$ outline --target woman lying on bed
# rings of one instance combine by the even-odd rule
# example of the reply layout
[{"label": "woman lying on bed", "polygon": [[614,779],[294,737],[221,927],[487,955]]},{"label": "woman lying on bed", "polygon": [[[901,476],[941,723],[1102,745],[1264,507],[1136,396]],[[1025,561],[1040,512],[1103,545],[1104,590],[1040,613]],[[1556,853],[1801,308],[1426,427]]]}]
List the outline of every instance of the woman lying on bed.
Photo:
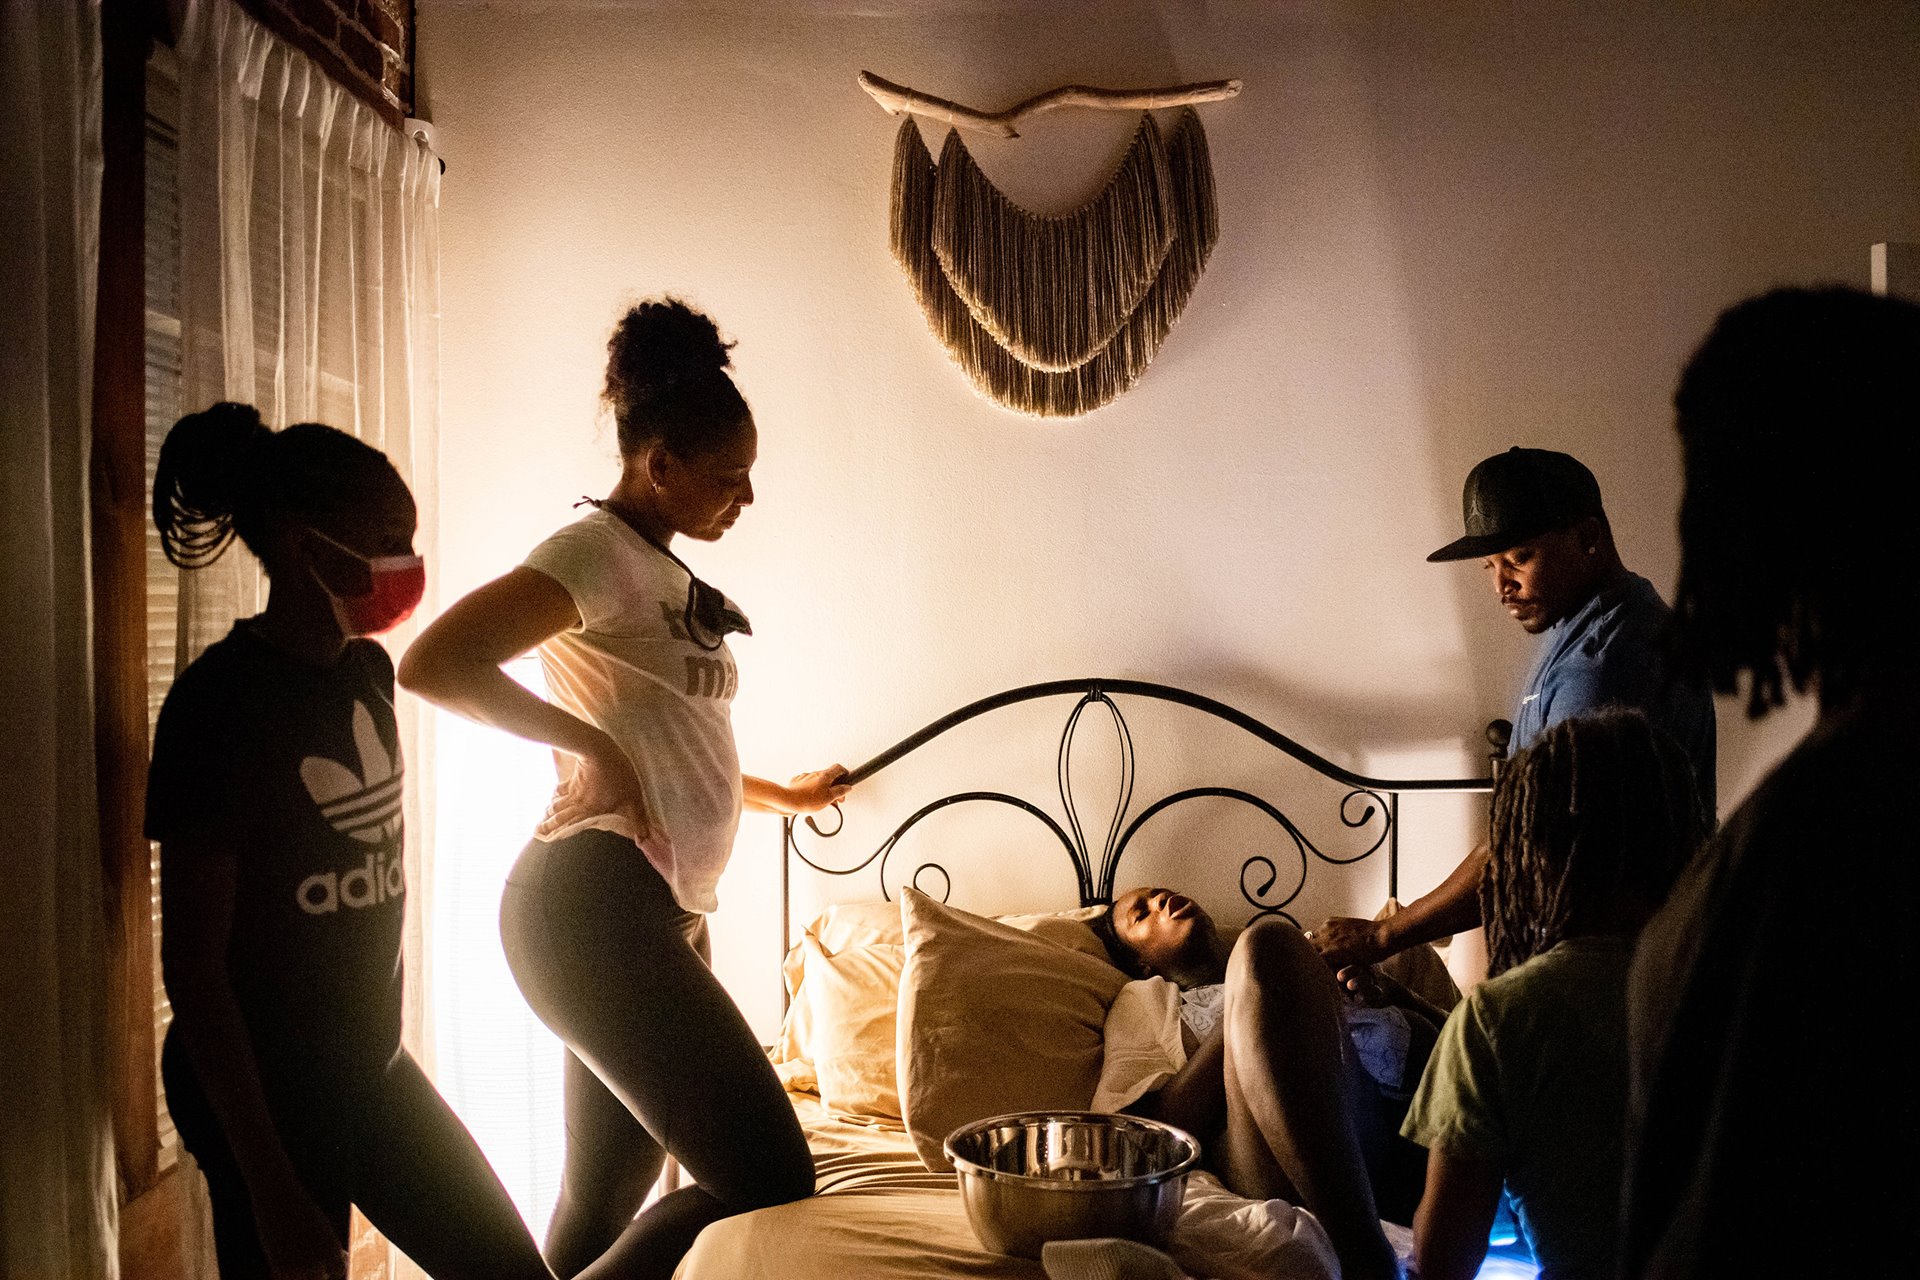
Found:
[{"label": "woman lying on bed", "polygon": [[[1291,924],[1273,919],[1257,922],[1226,950],[1206,913],[1191,899],[1165,888],[1139,888],[1117,896],[1099,930],[1123,969],[1166,977],[1182,988],[1182,1017],[1191,1052],[1187,1064],[1167,1084],[1132,1109],[1187,1129],[1201,1139],[1211,1168],[1232,1191],[1252,1199],[1281,1198],[1311,1210],[1325,1228],[1348,1278],[1393,1277],[1396,1261],[1378,1220],[1410,1221],[1423,1176],[1424,1153],[1397,1135],[1412,1084],[1418,1080],[1445,1014],[1394,986],[1395,1004],[1371,1009],[1343,990],[1311,944]],[[1375,991],[1370,975],[1354,975],[1354,982]]]},{"label": "woman lying on bed", "polygon": [[1447,1017],[1436,1048],[1419,1002],[1381,974],[1349,970],[1339,976],[1351,992],[1404,1013],[1412,1036],[1402,1081],[1419,1083],[1409,1111],[1372,1048],[1372,1014],[1354,1005],[1298,930],[1278,921],[1261,922],[1244,933],[1224,961],[1210,920],[1191,900],[1163,889],[1139,889],[1117,897],[1109,914],[1117,960],[1133,960],[1182,986],[1185,1008],[1216,999],[1226,1016],[1159,1096],[1154,1114],[1203,1137],[1221,1179],[1242,1196],[1279,1196],[1316,1213],[1350,1275],[1392,1274],[1373,1209],[1402,1222],[1400,1163],[1382,1137],[1406,1113],[1405,1134],[1431,1150],[1414,1215],[1415,1270],[1425,1280],[1457,1280],[1477,1273],[1504,1185],[1544,1276],[1572,1279],[1612,1276],[1619,1213],[1626,1084],[1625,983],[1634,939],[1704,835],[1702,810],[1681,748],[1636,712],[1612,711],[1558,725],[1510,763],[1493,795],[1489,865],[1480,891],[1494,974]]}]

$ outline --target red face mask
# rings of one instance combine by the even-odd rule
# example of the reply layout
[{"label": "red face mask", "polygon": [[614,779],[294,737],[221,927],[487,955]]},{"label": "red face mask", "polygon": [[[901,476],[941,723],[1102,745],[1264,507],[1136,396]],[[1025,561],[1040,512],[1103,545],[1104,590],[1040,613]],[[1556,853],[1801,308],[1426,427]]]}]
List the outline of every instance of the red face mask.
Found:
[{"label": "red face mask", "polygon": [[376,635],[392,629],[410,617],[423,597],[426,578],[423,558],[417,555],[364,556],[315,529],[308,530],[344,554],[360,561],[367,566],[371,584],[367,593],[351,596],[339,596],[316,574],[316,580],[328,596],[343,636],[354,637]]}]

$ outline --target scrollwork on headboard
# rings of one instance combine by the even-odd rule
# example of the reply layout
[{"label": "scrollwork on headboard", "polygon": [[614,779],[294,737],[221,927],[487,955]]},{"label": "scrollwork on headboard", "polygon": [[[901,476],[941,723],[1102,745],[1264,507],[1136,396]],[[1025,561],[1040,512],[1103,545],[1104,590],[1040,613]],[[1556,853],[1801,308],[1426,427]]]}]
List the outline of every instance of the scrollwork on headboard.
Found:
[{"label": "scrollwork on headboard", "polygon": [[[1490,789],[1490,779],[1375,779],[1342,768],[1234,707],[1186,690],[1143,681],[1084,679],[1029,685],[976,701],[932,723],[852,771],[849,780],[858,783],[962,723],[1009,705],[1077,693],[1059,740],[1055,773],[1065,824],[1031,801],[999,791],[969,790],[944,796],[918,807],[870,853],[849,865],[831,866],[802,847],[802,826],[820,840],[831,840],[844,830],[843,819],[828,829],[811,818],[783,822],[782,877],[782,927],[791,935],[789,857],[828,876],[852,876],[874,866],[882,897],[889,898],[887,867],[903,836],[931,814],[957,804],[1007,805],[1034,818],[1058,841],[1072,866],[1081,905],[1111,901],[1120,864],[1138,832],[1150,821],[1176,805],[1202,798],[1225,798],[1253,808],[1281,828],[1299,861],[1300,877],[1282,897],[1272,897],[1281,882],[1280,867],[1266,854],[1249,855],[1240,868],[1239,887],[1255,916],[1276,915],[1293,920],[1286,910],[1303,890],[1312,861],[1347,866],[1387,850],[1389,895],[1397,895],[1399,798],[1405,792],[1476,792]],[[1322,850],[1279,806],[1242,788],[1224,786],[1190,787],[1162,796],[1133,815],[1134,735],[1113,695],[1145,698],[1185,706],[1232,724],[1325,777],[1350,788],[1340,801],[1339,820],[1346,829],[1361,832],[1364,845],[1349,851]],[[1108,714],[1117,745],[1120,773],[1114,813],[1096,847],[1082,820],[1070,779],[1074,751],[1087,713],[1096,708]],[[917,866],[907,881],[925,892],[922,876],[939,876],[942,901],[949,897],[954,879],[946,866],[930,860]]]},{"label": "scrollwork on headboard", "polygon": [[[1112,860],[1114,864],[1102,877],[1104,892],[1100,900],[1110,900],[1117,886],[1115,875],[1119,855],[1133,835],[1148,819],[1179,802],[1202,797],[1218,797],[1236,800],[1259,811],[1277,825],[1290,840],[1300,862],[1300,875],[1291,892],[1276,902],[1265,898],[1279,881],[1279,870],[1272,859],[1260,853],[1249,856],[1242,864],[1239,880],[1241,894],[1254,909],[1254,916],[1276,915],[1298,924],[1286,909],[1304,889],[1311,858],[1330,865],[1348,865],[1367,859],[1385,845],[1389,847],[1389,895],[1397,894],[1397,795],[1387,798],[1371,790],[1352,790],[1341,800],[1340,821],[1349,828],[1364,828],[1379,816],[1379,832],[1368,846],[1341,857],[1319,848],[1285,812],[1259,796],[1237,788],[1201,787],[1176,792],[1147,807],[1128,828]],[[1249,878],[1258,867],[1266,876],[1258,888],[1249,888]],[[1353,817],[1350,806],[1361,797],[1373,801]]]}]

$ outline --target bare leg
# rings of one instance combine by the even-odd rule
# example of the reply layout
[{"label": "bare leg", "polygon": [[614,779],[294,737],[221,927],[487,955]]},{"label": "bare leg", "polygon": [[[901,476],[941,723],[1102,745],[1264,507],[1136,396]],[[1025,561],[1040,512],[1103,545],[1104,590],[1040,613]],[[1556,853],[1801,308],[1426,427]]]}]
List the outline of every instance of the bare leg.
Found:
[{"label": "bare leg", "polygon": [[1325,963],[1294,927],[1278,921],[1264,921],[1249,929],[1236,945],[1228,967],[1224,1073],[1227,1117],[1219,1164],[1220,1175],[1238,1194],[1289,1199],[1311,1210],[1326,1228],[1348,1278],[1394,1277],[1396,1264],[1380,1225],[1356,1127],[1356,1097],[1367,1082],[1343,1031],[1337,986]]}]

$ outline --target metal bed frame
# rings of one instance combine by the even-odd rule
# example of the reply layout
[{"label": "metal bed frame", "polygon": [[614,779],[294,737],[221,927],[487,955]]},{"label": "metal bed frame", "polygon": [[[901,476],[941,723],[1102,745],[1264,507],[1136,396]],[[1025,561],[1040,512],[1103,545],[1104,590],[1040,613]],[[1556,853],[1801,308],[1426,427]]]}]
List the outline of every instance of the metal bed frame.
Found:
[{"label": "metal bed frame", "polygon": [[[1073,866],[1082,907],[1111,901],[1118,865],[1134,837],[1149,820],[1178,804],[1201,797],[1222,797],[1248,805],[1268,817],[1288,838],[1300,861],[1300,881],[1283,899],[1266,900],[1280,879],[1277,865],[1263,853],[1247,857],[1240,868],[1239,887],[1255,918],[1273,914],[1299,924],[1286,910],[1303,891],[1312,860],[1336,866],[1352,865],[1386,848],[1389,896],[1398,897],[1399,799],[1405,792],[1469,793],[1490,791],[1494,778],[1380,780],[1338,766],[1252,716],[1212,698],[1170,686],[1137,680],[1089,678],[1052,681],[1019,687],[972,702],[931,723],[852,770],[848,780],[859,783],[958,726],[1002,707],[1076,694],[1059,740],[1056,771],[1064,823],[1034,802],[1001,791],[971,790],[946,795],[921,805],[867,856],[845,866],[824,865],[802,847],[801,826],[823,841],[844,830],[844,815],[826,830],[811,817],[782,821],[781,883],[782,955],[792,945],[791,880],[794,859],[827,876],[853,876],[873,865],[882,897],[888,899],[886,867],[901,838],[932,813],[957,804],[983,803],[1010,806],[1033,817],[1060,843]],[[1177,789],[1133,812],[1134,751],[1132,733],[1116,697],[1147,699],[1180,705],[1229,723],[1347,790],[1337,804],[1341,825],[1364,833],[1377,826],[1371,842],[1357,852],[1333,853],[1319,848],[1283,810],[1264,798],[1238,787],[1206,786]],[[1084,717],[1095,707],[1109,717],[1119,746],[1120,785],[1113,818],[1097,849],[1080,820],[1069,783],[1069,764]],[[943,902],[952,891],[952,876],[941,862],[920,863],[907,882],[923,890],[921,876],[937,872]],[[1510,725],[1498,720],[1487,726],[1494,770],[1503,754]]]}]

